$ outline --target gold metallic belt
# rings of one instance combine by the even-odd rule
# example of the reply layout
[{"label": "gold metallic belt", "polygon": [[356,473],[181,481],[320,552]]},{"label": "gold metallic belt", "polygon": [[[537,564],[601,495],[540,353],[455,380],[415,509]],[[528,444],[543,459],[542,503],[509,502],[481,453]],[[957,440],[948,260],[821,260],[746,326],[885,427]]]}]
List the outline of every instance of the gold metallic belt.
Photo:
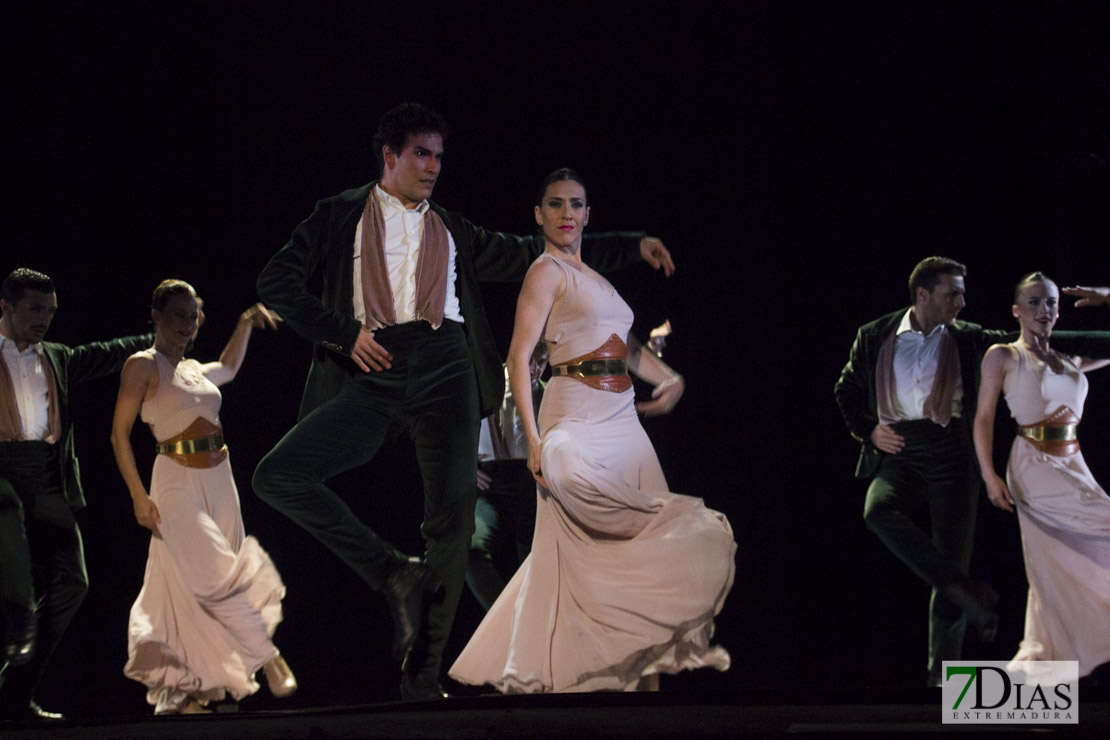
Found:
[{"label": "gold metallic belt", "polygon": [[552,376],[558,376],[583,377],[618,376],[627,374],[626,363],[624,359],[601,359],[599,360],[589,360],[577,364],[552,366]]},{"label": "gold metallic belt", "polygon": [[1019,435],[1035,441],[1043,442],[1050,441],[1071,441],[1077,439],[1077,425],[1050,426],[1019,426],[1017,431]]},{"label": "gold metallic belt", "polygon": [[164,444],[160,443],[156,445],[156,451],[160,454],[167,454],[186,455],[199,452],[218,451],[224,447],[224,438],[222,434],[212,436],[178,441],[179,442]]}]

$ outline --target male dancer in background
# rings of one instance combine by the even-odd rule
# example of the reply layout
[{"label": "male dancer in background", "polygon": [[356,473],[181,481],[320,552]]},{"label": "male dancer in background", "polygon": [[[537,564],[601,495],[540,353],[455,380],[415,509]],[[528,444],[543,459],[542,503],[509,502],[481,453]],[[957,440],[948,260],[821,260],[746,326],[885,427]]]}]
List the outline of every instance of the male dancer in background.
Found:
[{"label": "male dancer in background", "polygon": [[152,343],[150,334],[73,347],[43,341],[58,307],[54,281],[42,273],[20,267],[0,284],[0,534],[0,592],[6,625],[0,693],[0,720],[60,720],[62,715],[43,710],[32,698],[55,648],[86,594],[88,583],[81,537],[74,513],[85,505],[74,445],[73,425],[69,413],[70,392],[89,379],[119,372],[128,356]]},{"label": "male dancer in background", "polygon": [[[503,403],[495,412],[482,420],[479,437],[475,531],[472,537],[466,579],[469,588],[482,607],[487,611],[505,586],[505,577],[497,570],[493,550],[511,549],[513,557],[510,575],[521,565],[531,549],[536,513],[536,481],[527,467],[527,443],[515,400],[506,381]],[[529,361],[533,410],[538,413],[545,385],[541,377],[548,364],[546,344],[542,340],[536,346]]]}]

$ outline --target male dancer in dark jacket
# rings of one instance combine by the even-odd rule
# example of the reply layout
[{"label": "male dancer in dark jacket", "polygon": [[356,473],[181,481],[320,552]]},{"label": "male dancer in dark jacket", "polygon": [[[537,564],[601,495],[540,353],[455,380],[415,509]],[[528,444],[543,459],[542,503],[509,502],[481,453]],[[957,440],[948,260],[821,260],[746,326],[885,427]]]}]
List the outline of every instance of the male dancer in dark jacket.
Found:
[{"label": "male dancer in dark jacket", "polygon": [[[22,268],[13,271],[0,286],[0,364],[0,466],[0,590],[7,627],[0,663],[6,662],[0,688],[0,718],[19,720],[61,719],[61,715],[45,711],[32,698],[55,648],[86,594],[88,584],[81,535],[73,513],[85,507],[69,406],[70,392],[88,380],[118,372],[129,355],[151,345],[150,334],[72,347],[42,340],[58,307],[54,282],[42,273]],[[20,373],[13,379],[12,366]]]},{"label": "male dancer in dark jacket", "polygon": [[[384,115],[373,144],[382,159],[382,180],[323,200],[261,272],[257,285],[261,299],[295,330],[316,344],[297,424],[259,464],[253,480],[255,493],[308,530],[386,598],[394,623],[394,656],[403,659],[401,698],[414,701],[446,696],[439,684],[440,663],[464,580],[474,512],[478,419],[495,411],[503,396],[504,376],[482,304],[478,281],[518,281],[542,250],[542,240],[487,231],[429,201],[440,168],[446,127],[437,112],[408,102]],[[323,482],[341,472],[370,462],[385,439],[404,429],[413,440],[424,485],[425,563],[408,558],[362,523]],[[596,236],[591,242],[592,266],[602,272],[626,265],[639,256],[669,274],[674,267],[663,244],[638,232]],[[309,280],[322,275],[322,294],[311,293]]]},{"label": "male dancer in dark jacket", "polygon": [[[970,619],[985,642],[993,639],[997,626],[996,595],[989,586],[967,576],[973,542],[980,477],[971,437],[983,354],[994,343],[1014,341],[1018,332],[987,330],[977,324],[956,320],[964,305],[966,266],[951,259],[931,256],[916,264],[909,281],[912,305],[861,326],[833,392],[850,433],[862,446],[855,476],[871,479],[864,506],[865,524],[907,567],[933,587],[930,610],[928,685],[942,684],[942,661],[960,660],[966,623]],[[1110,356],[1110,332],[1062,332],[1053,334],[1053,341],[1070,353],[1096,357]],[[931,532],[922,531],[911,518],[922,505],[928,506]],[[945,342],[955,351],[945,354]]]}]

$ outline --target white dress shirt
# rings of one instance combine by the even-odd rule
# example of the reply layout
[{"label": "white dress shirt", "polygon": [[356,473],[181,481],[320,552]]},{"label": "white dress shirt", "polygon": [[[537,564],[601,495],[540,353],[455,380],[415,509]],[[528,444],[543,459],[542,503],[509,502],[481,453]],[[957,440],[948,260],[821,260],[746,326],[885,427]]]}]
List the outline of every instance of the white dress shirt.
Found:
[{"label": "white dress shirt", "polygon": [[[416,267],[418,262],[425,214],[430,206],[425,199],[413,210],[406,209],[400,200],[389,194],[376,185],[373,189],[370,197],[377,197],[381,206],[384,228],[384,252],[397,324],[414,321],[416,296]],[[455,289],[456,271],[456,245],[448,230],[448,270],[444,311],[444,319],[464,323]],[[360,267],[363,221],[361,216],[355,231],[353,250],[354,268],[353,273],[354,281],[353,292],[354,316],[362,325],[366,323]]]},{"label": "white dress shirt", "polygon": [[20,417],[24,439],[34,441],[44,440],[49,433],[48,386],[41,359],[43,349],[40,343],[31,344],[22,353],[18,350],[15,342],[6,337],[0,336],[0,349],[12,380],[16,402]]},{"label": "white dress shirt", "polygon": [[[946,328],[946,324],[939,324],[927,335],[914,328],[910,318],[913,309],[909,309],[897,329],[893,362],[895,385],[895,411],[901,420],[912,420],[925,419],[924,404],[932,390],[937,371],[941,341]],[[952,418],[959,418],[962,413],[962,383],[957,382],[953,396]]]}]

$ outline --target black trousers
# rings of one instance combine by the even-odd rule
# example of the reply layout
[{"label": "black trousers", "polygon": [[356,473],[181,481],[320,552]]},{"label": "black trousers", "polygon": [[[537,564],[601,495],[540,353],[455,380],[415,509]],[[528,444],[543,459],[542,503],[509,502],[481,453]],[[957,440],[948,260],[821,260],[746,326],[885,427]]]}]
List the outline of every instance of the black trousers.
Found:
[{"label": "black trousers", "polygon": [[8,621],[29,610],[37,611],[38,631],[35,656],[26,665],[5,667],[0,692],[0,705],[7,707],[24,707],[28,705],[58,643],[87,593],[88,580],[80,531],[61,489],[56,446],[40,442],[0,442],[0,595],[2,599],[6,630]]},{"label": "black trousers", "polygon": [[331,477],[369,462],[385,441],[401,430],[407,430],[414,444],[424,490],[424,516],[421,531],[426,547],[425,558],[444,583],[444,592],[433,602],[425,628],[420,631],[404,663],[405,673],[437,678],[443,651],[451,628],[464,580],[469,542],[474,525],[474,488],[479,415],[475,374],[461,325],[447,320],[437,331],[423,321],[379,329],[374,338],[393,355],[392,368],[382,372],[356,373],[339,394],[301,420],[259,463],[252,482],[256,494],[314,535],[373,588],[378,590],[405,556],[357,518],[344,501],[323,483]]},{"label": "black trousers", "polygon": [[[967,424],[954,418],[947,428],[928,420],[901,422],[892,427],[906,439],[905,448],[896,455],[885,454],[867,492],[864,513],[865,523],[897,557],[917,575],[933,587],[930,605],[929,655],[928,668],[930,685],[940,685],[942,661],[960,659],[967,619],[960,607],[939,595],[939,590],[964,578],[969,568],[975,526],[980,477]],[[927,507],[931,531],[925,532],[912,519],[922,507]]]}]

